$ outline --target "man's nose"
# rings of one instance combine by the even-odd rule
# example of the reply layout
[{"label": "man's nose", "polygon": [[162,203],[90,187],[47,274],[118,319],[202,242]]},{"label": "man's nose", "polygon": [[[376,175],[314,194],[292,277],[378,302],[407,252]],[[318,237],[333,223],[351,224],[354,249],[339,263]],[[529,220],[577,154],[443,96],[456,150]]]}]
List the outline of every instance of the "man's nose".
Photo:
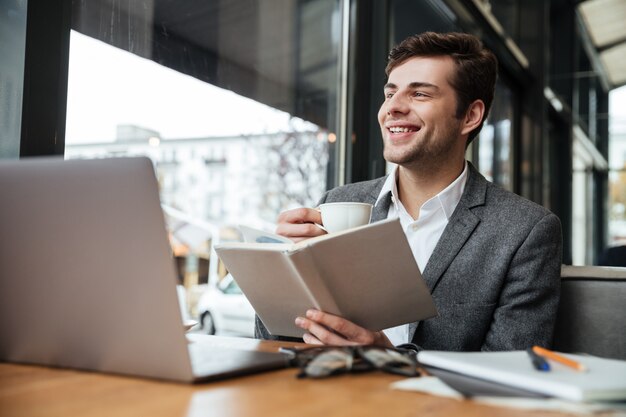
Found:
[{"label": "man's nose", "polygon": [[405,96],[404,98],[401,94],[395,94],[385,102],[385,110],[388,115],[401,114],[406,114],[409,109],[408,103]]}]

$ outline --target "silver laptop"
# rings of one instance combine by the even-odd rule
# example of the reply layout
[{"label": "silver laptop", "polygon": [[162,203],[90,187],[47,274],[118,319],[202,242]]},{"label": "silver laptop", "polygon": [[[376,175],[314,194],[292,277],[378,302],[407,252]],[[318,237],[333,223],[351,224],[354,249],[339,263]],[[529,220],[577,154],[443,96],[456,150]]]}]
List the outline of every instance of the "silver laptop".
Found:
[{"label": "silver laptop", "polygon": [[64,161],[60,159],[37,159],[0,162],[0,360],[74,368],[188,382],[214,379],[286,367],[286,357],[281,354],[228,349],[188,342],[184,332],[176,289],[176,277],[159,200],[158,186],[151,161],[146,158],[126,158]]}]

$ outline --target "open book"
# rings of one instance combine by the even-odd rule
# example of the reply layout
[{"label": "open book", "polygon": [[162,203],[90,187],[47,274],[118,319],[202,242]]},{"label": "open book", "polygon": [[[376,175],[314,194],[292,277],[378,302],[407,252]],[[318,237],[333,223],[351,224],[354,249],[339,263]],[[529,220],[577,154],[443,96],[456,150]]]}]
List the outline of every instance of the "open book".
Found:
[{"label": "open book", "polygon": [[320,236],[297,243],[293,243],[285,238],[247,228],[242,228],[245,238],[253,242],[220,244],[216,246],[216,251],[252,305],[269,332],[274,335],[301,337],[304,331],[294,324],[295,317],[304,316],[308,308],[314,308],[343,317],[365,328],[375,331],[432,317],[437,314],[434,303],[413,256],[398,219],[393,219],[370,224],[341,232]]}]

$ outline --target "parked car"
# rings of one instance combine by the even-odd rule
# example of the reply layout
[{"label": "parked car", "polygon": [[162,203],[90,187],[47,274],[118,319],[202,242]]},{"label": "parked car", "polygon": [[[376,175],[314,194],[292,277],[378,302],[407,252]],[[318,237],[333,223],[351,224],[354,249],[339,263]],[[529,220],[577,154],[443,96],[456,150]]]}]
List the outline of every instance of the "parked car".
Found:
[{"label": "parked car", "polygon": [[231,274],[228,274],[216,285],[209,286],[207,290],[200,296],[197,306],[197,310],[200,324],[202,331],[211,335],[217,332],[221,334],[229,334],[253,337],[254,333],[254,320],[255,314],[254,310],[245,296],[233,278]]}]

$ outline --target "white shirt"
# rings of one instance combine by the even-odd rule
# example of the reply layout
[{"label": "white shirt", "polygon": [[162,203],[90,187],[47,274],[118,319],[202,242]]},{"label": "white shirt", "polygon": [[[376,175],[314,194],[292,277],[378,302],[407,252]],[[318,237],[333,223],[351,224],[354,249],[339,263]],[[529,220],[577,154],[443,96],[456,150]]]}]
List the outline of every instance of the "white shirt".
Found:
[{"label": "white shirt", "polygon": [[[398,197],[397,182],[398,171],[396,166],[394,166],[380,192],[376,204],[391,191],[391,202],[387,217],[388,219],[399,218],[410,247],[419,269],[423,272],[434,249],[460,200],[466,184],[467,176],[467,161],[463,171],[449,186],[428,200],[421,206],[418,219],[413,219],[408,213]],[[409,337],[409,324],[399,326],[384,330],[385,335],[389,338],[393,345],[397,345],[410,342]]]}]

